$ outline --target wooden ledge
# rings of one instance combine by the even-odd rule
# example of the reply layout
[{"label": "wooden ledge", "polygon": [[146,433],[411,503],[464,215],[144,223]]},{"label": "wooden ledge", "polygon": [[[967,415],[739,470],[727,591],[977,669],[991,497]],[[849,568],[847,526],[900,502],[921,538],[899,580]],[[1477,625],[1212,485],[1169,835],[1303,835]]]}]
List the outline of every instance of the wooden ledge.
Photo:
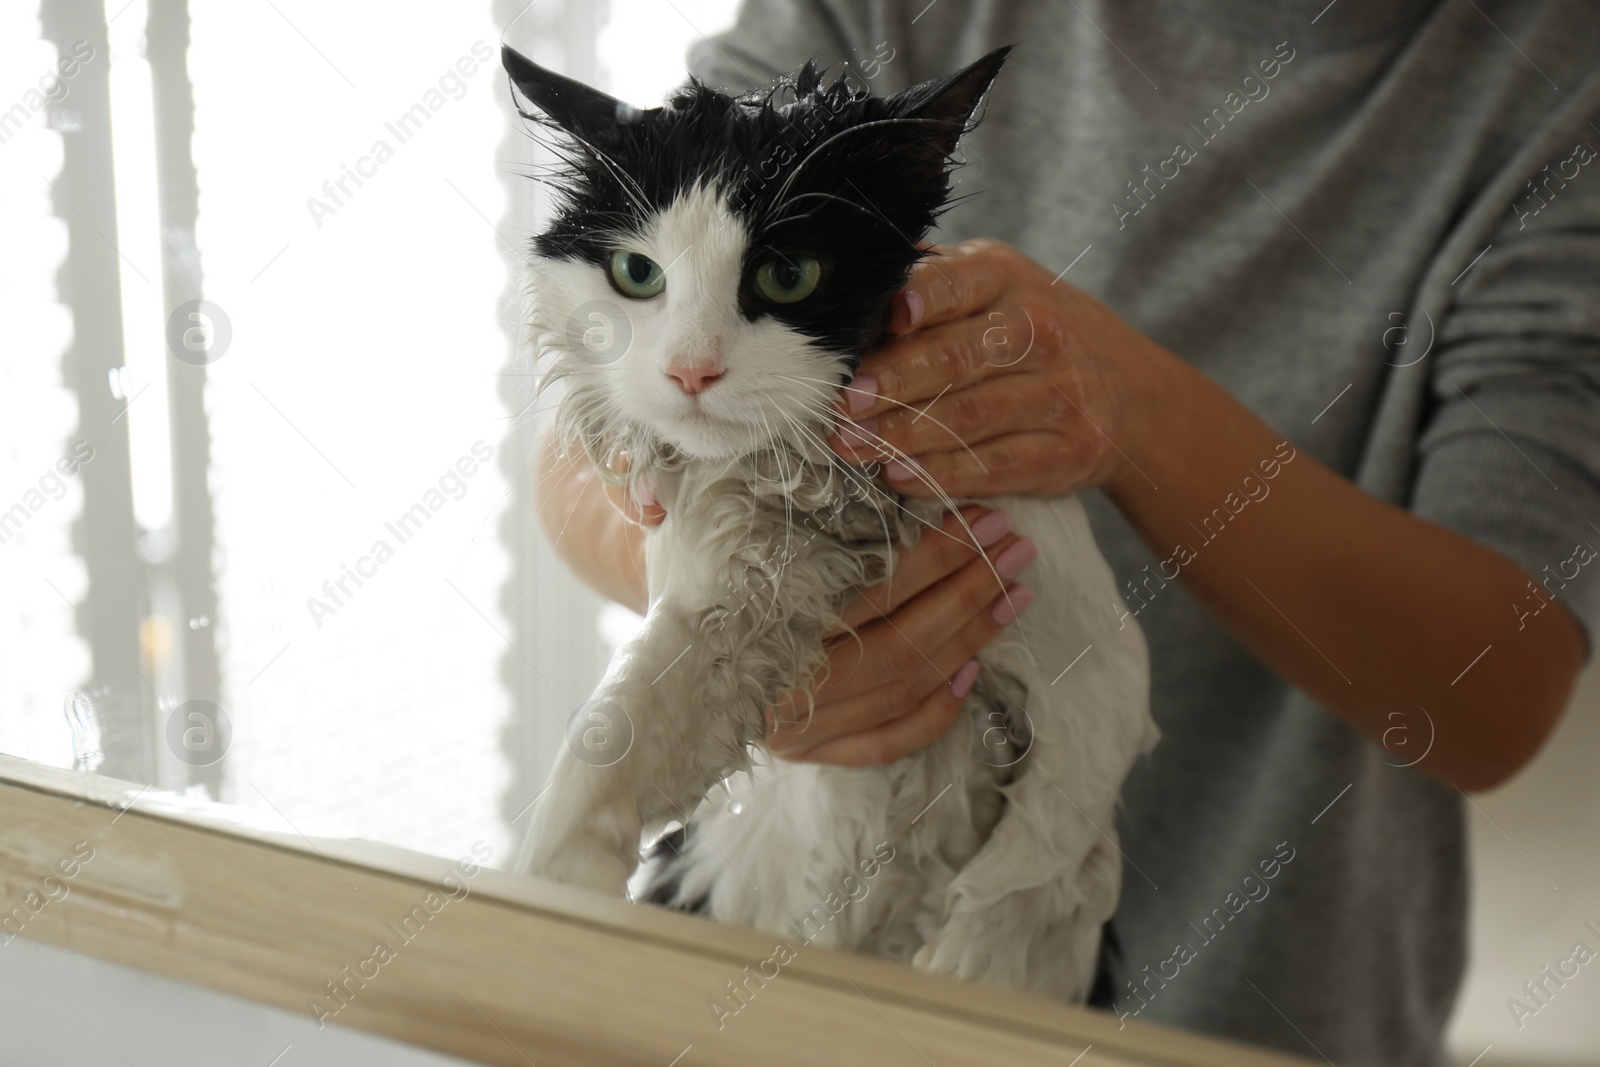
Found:
[{"label": "wooden ledge", "polygon": [[243,822],[237,810],[154,793],[145,787],[0,756],[0,881],[5,888],[0,941],[18,935],[486,1064],[667,1067],[842,1064],[1037,1065],[1097,1067],[1295,1067],[1308,1061],[1155,1026],[1013,993],[938,978],[875,959],[792,942],[787,960],[768,935],[600,897],[478,865],[484,857],[439,858],[373,842],[305,837]]}]

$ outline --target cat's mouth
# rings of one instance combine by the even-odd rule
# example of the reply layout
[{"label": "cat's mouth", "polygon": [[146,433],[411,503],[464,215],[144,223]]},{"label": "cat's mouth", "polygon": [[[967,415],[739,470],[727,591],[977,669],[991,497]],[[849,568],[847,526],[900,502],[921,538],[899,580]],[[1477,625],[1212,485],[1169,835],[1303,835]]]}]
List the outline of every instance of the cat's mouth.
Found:
[{"label": "cat's mouth", "polygon": [[699,426],[717,426],[730,425],[729,421],[707,411],[698,405],[681,415],[682,420]]},{"label": "cat's mouth", "polygon": [[701,428],[742,428],[748,424],[745,420],[732,418],[713,412],[702,396],[683,397],[679,403],[674,405],[674,415],[682,422]]},{"label": "cat's mouth", "polygon": [[691,455],[706,458],[725,458],[758,447],[771,436],[771,431],[746,419],[713,412],[702,402],[692,402],[674,411],[667,420],[658,422],[659,430],[678,447]]},{"label": "cat's mouth", "polygon": [[711,413],[701,406],[697,405],[679,416],[680,425],[687,431],[704,440],[715,441],[723,445],[736,441],[742,442],[748,437],[752,429],[751,424],[743,420],[729,418]]}]

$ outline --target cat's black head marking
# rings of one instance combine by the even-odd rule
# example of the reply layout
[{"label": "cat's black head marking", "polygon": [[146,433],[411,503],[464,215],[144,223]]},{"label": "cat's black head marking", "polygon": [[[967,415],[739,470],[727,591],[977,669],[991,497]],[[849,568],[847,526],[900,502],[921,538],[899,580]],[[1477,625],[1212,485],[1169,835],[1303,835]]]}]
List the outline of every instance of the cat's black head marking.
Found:
[{"label": "cat's black head marking", "polygon": [[[829,85],[813,61],[766,91],[731,97],[692,78],[661,107],[639,110],[598,90],[540,67],[507,46],[501,56],[513,83],[540,113],[520,113],[564,134],[556,148],[566,166],[556,180],[560,200],[553,223],[534,239],[534,251],[543,257],[589,261],[603,270],[619,242],[696,185],[714,184],[750,233],[738,306],[748,320],[769,314],[855,363],[884,334],[890,299],[921,252],[916,247],[949,201],[948,167],[954,151],[1011,48],[998,48],[961,71],[919,84],[887,98],[874,96],[848,69]],[[822,275],[812,296],[780,305],[763,298],[756,281],[757,266],[774,258],[809,257],[821,263]]]}]

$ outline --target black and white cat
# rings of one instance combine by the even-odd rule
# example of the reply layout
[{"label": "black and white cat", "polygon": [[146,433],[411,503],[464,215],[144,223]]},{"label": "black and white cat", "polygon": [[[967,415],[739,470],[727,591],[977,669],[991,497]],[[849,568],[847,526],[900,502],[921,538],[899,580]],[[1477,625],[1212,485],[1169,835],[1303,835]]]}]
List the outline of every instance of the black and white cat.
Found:
[{"label": "black and white cat", "polygon": [[[1035,607],[984,648],[963,719],[938,742],[887,767],[858,769],[774,761],[764,750],[764,710],[824,664],[822,635],[839,623],[842,605],[888,571],[896,545],[912,545],[942,507],[885,490],[825,448],[841,386],[887,328],[890,303],[949,196],[948,165],[1008,50],[884,99],[848,73],[828,85],[811,62],[770,90],[735,98],[692,80],[663,107],[639,110],[505,49],[502,61],[561,155],[554,221],[531,242],[531,339],[565,389],[554,432],[580,443],[605,477],[645,478],[668,514],[646,543],[650,605],[642,631],[616,654],[586,710],[606,740],[593,752],[573,732],[532,815],[519,870],[620,896],[641,863],[641,841],[683,823],[670,851],[657,846],[640,895],[790,938],[883,955],[935,972],[1082,1001],[1094,976],[1101,932],[1121,889],[1113,810],[1130,765],[1158,739],[1148,708],[1147,650],[1137,625],[1114,610],[1119,594],[1077,499],[992,498],[1040,548],[1029,582],[1041,592]],[[623,477],[607,461],[622,447],[632,463]]]}]

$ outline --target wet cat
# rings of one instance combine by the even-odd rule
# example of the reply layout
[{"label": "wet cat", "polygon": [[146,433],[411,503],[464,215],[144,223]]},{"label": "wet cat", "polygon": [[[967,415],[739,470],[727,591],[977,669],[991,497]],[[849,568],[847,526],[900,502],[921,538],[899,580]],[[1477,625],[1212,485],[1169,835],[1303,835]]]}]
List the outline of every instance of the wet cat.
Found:
[{"label": "wet cat", "polygon": [[[766,708],[825,664],[822,635],[839,623],[842,605],[889,571],[897,547],[913,544],[944,506],[891,492],[825,448],[841,389],[887,327],[890,303],[950,195],[950,161],[1010,50],[1001,48],[962,70],[882,99],[849,72],[828,83],[813,62],[766,90],[734,97],[691,79],[663,107],[639,110],[505,49],[502,61],[559,155],[554,220],[533,239],[528,268],[532,339],[564,388],[554,432],[578,443],[606,478],[646,481],[668,514],[646,543],[650,607],[642,630],[618,652],[575,724],[536,805],[519,868],[576,886],[653,900],[803,941],[874,953],[937,972],[1079,1001],[1089,993],[1102,933],[1121,888],[1113,805],[1132,762],[1154,744],[1145,643],[1135,623],[1111,610],[1118,592],[1077,499],[992,498],[1040,548],[1029,576],[1039,603],[984,648],[962,719],[939,741],[884,768],[844,768],[773,760],[764,748]],[[609,461],[622,448],[632,465],[620,476]],[[644,838],[660,838],[638,874]]]}]

